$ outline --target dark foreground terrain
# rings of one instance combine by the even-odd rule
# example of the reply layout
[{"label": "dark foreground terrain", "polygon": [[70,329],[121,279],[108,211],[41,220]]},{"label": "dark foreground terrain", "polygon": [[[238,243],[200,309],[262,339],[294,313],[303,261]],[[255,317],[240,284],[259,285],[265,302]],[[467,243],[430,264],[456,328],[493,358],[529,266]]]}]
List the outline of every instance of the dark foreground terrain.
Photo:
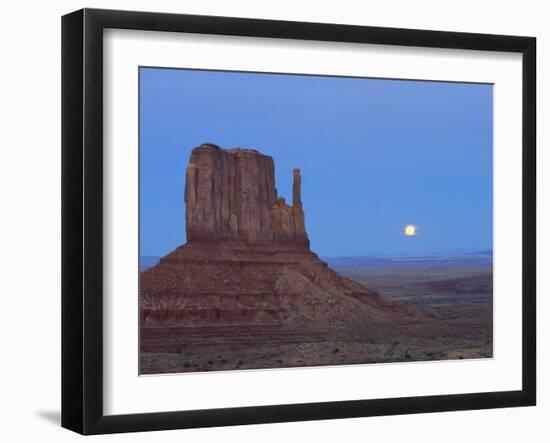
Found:
[{"label": "dark foreground terrain", "polygon": [[369,284],[370,288],[379,292],[385,299],[413,306],[425,307],[435,314],[435,318],[449,330],[448,340],[443,337],[424,344],[426,348],[416,350],[428,356],[436,355],[438,359],[482,358],[492,357],[493,317],[493,282],[492,265],[479,263],[431,263],[389,265],[371,267],[334,267],[339,273],[362,284]]},{"label": "dark foreground terrain", "polygon": [[[328,259],[328,264],[339,274],[379,293],[382,299],[397,306],[411,307],[412,312],[392,314],[392,323],[385,327],[382,318],[376,329],[380,334],[342,329],[341,333],[327,336],[323,328],[307,328],[305,332],[284,326],[284,320],[275,317],[276,309],[269,309],[273,303],[266,297],[266,308],[261,319],[243,320],[247,301],[242,299],[243,311],[235,314],[235,319],[225,318],[223,332],[219,329],[219,318],[212,318],[210,328],[204,319],[197,323],[166,319],[148,319],[141,322],[141,374],[242,369],[437,360],[480,358],[492,357],[492,267],[490,259],[472,260],[377,260],[369,261]],[[403,325],[394,327],[396,316],[403,319]],[[414,315],[415,309],[422,313],[418,316]],[[308,300],[313,306],[316,300]]]}]

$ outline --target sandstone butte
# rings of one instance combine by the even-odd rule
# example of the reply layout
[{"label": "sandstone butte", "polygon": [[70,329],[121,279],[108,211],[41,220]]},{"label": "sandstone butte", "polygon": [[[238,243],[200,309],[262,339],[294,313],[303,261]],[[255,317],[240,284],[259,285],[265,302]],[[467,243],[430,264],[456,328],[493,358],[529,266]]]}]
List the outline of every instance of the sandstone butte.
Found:
[{"label": "sandstone butte", "polygon": [[186,232],[188,242],[208,242],[239,241],[245,244],[285,244],[309,248],[309,242],[305,229],[304,215],[301,199],[301,178],[299,169],[294,169],[293,206],[288,206],[283,197],[278,197],[275,184],[273,159],[254,150],[242,149],[233,149],[225,150],[209,143],[193,150],[186,173],[185,197],[186,211]]},{"label": "sandstone butte", "polygon": [[303,343],[315,340],[359,340],[375,343],[397,333],[406,334],[428,316],[427,312],[404,305],[385,301],[378,293],[338,274],[310,250],[301,195],[301,176],[299,168],[294,170],[292,205],[288,205],[276,192],[274,159],[255,150],[247,149],[224,149],[212,144],[204,144],[192,150],[186,173],[185,188],[186,224],[186,243],[161,259],[157,265],[140,274],[141,352],[164,353],[198,350],[215,344],[230,349],[253,345],[268,339],[275,343]]}]

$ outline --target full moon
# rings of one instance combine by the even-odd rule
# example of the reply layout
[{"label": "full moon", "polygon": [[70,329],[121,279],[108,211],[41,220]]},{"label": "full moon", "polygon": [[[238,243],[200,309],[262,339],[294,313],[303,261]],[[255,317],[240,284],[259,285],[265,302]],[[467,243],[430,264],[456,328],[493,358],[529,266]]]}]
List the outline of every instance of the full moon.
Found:
[{"label": "full moon", "polygon": [[404,234],[407,236],[415,236],[416,234],[416,227],[413,225],[408,225],[405,227]]}]

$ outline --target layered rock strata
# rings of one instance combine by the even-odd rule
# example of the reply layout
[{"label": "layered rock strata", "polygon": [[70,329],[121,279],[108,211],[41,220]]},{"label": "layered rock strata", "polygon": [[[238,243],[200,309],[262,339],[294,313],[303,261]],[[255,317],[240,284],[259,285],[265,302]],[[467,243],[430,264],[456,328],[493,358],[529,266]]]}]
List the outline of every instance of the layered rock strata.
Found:
[{"label": "layered rock strata", "polygon": [[309,247],[309,242],[305,229],[305,223],[301,200],[301,178],[299,169],[294,170],[293,202],[292,206],[287,205],[284,198],[278,196],[275,184],[273,159],[254,150],[244,149],[234,149],[224,150],[213,144],[205,144],[193,149],[186,173],[185,202],[186,206],[186,234],[188,242],[199,241],[243,241],[249,243],[289,243],[296,246]]}]

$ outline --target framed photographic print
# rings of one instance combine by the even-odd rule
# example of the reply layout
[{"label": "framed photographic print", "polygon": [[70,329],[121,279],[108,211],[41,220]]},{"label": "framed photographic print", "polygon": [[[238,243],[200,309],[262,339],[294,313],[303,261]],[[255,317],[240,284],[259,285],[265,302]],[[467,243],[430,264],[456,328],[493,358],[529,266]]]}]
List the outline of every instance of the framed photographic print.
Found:
[{"label": "framed photographic print", "polygon": [[93,434],[535,405],[536,397],[536,299],[535,78],[536,42],[534,38],[235,18],[84,9],[62,17],[62,157],[63,163],[62,426],[84,434]]}]

